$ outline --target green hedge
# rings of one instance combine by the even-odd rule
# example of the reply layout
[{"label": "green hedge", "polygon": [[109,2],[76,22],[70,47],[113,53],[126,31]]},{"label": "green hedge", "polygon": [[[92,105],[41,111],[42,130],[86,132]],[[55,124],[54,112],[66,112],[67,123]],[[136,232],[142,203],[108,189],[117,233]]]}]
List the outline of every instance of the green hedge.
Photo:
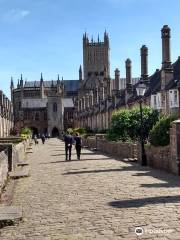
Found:
[{"label": "green hedge", "polygon": [[[119,141],[117,140],[125,141],[129,141],[127,140],[133,141],[138,140],[138,139],[140,135],[141,124],[140,117],[140,112],[139,108],[135,108],[131,109],[126,109],[115,111],[112,116],[111,125],[107,135],[108,140]],[[147,139],[149,135],[149,133],[153,126],[158,120],[158,112],[155,110],[151,108],[147,107],[143,107],[142,109],[143,113],[143,130],[144,138]]]},{"label": "green hedge", "polygon": [[179,118],[179,115],[173,115],[171,116],[162,116],[160,120],[158,121],[150,132],[149,139],[150,143],[154,146],[164,146],[169,145],[170,141],[170,130],[171,122]]}]

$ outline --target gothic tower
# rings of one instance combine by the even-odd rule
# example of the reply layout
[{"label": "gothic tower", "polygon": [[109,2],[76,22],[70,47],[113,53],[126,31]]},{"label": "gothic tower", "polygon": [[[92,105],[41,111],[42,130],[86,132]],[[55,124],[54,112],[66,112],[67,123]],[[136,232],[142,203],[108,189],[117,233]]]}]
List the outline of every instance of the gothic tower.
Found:
[{"label": "gothic tower", "polygon": [[96,77],[105,75],[104,70],[105,68],[107,72],[106,74],[109,76],[110,74],[110,69],[109,52],[110,48],[109,47],[109,38],[107,33],[105,30],[104,37],[104,41],[101,42],[98,36],[98,40],[97,42],[92,39],[94,38],[91,39],[91,43],[86,33],[83,35],[83,62],[84,80],[86,80],[90,77],[96,76],[94,77]]}]

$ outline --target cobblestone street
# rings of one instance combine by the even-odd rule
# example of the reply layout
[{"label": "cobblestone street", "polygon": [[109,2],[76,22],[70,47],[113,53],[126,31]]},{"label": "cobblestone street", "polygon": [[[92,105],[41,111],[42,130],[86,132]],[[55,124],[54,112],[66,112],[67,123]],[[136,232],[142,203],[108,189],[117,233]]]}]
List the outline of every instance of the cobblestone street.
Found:
[{"label": "cobblestone street", "polygon": [[[18,224],[0,229],[0,240],[56,240],[60,239],[73,240],[96,239],[101,240],[112,239],[116,240],[123,239],[129,240],[138,239],[155,239],[168,240],[180,239],[180,178],[164,172],[145,167],[144,168],[135,163],[126,163],[98,153],[94,153],[86,149],[82,149],[82,160],[77,162],[74,150],[73,157],[71,162],[65,162],[64,149],[64,144],[60,141],[56,139],[49,139],[44,146],[40,143],[37,147],[33,146],[34,153],[28,155],[31,171],[30,177],[17,180],[13,200],[13,205],[23,207],[23,220]],[[135,233],[135,227],[143,227],[144,234],[138,236]]]}]

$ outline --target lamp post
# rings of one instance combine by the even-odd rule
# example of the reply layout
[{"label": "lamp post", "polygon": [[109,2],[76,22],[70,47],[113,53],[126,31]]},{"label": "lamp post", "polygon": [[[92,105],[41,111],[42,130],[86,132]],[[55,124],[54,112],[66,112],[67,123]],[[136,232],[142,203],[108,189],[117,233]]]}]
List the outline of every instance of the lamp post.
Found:
[{"label": "lamp post", "polygon": [[146,89],[146,85],[144,83],[140,82],[137,86],[136,88],[137,94],[140,98],[139,102],[140,106],[140,118],[141,122],[140,129],[140,134],[141,150],[141,165],[143,166],[147,166],[147,160],[145,151],[144,142],[143,124],[143,120],[142,105],[142,97],[144,96]]}]

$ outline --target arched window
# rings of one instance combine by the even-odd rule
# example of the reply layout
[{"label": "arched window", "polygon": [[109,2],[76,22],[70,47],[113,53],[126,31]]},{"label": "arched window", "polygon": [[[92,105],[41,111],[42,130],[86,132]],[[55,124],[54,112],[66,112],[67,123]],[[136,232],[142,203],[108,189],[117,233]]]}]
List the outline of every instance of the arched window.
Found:
[{"label": "arched window", "polygon": [[53,112],[57,112],[57,103],[54,103],[53,106]]},{"label": "arched window", "polygon": [[35,116],[35,121],[39,121],[39,113],[36,113]]}]

